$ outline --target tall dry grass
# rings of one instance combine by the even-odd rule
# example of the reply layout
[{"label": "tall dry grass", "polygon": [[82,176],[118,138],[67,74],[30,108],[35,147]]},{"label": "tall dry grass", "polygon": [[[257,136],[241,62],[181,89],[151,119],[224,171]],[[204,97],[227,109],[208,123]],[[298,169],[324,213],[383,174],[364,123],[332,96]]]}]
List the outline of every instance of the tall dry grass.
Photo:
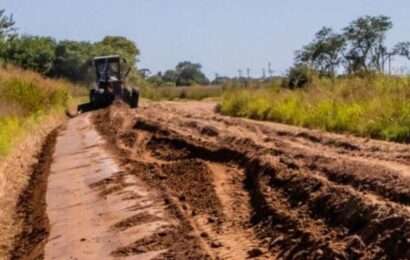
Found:
[{"label": "tall dry grass", "polygon": [[24,132],[36,127],[46,115],[56,112],[62,112],[67,105],[70,99],[70,90],[77,88],[68,82],[63,80],[56,80],[48,79],[34,72],[24,70],[10,66],[4,66],[0,68],[0,156],[4,156],[11,148],[18,138]]},{"label": "tall dry grass", "polygon": [[268,120],[305,127],[322,129],[327,131],[352,133],[356,135],[401,142],[410,142],[410,77],[392,77],[379,75],[367,78],[359,78],[355,77],[338,79],[315,79],[312,84],[303,89],[293,90],[284,89],[279,87],[231,90],[225,94],[220,104],[220,111],[225,114],[263,120]]}]

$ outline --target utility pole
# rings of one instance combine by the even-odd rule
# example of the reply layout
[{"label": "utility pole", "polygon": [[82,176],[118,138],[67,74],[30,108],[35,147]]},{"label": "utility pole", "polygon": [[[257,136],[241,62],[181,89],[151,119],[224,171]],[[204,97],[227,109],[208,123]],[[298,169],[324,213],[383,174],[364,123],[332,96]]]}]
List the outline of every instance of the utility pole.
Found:
[{"label": "utility pole", "polygon": [[215,75],[214,81],[210,83],[213,84],[218,84],[217,81],[218,83],[219,74],[217,73],[213,74]]},{"label": "utility pole", "polygon": [[262,70],[262,79],[265,80],[266,78],[266,70],[264,67]]},{"label": "utility pole", "polygon": [[247,74],[246,87],[249,87],[250,85],[251,75],[250,77],[251,72],[250,68],[247,68],[246,71]]},{"label": "utility pole", "polygon": [[242,69],[239,69],[238,72],[238,82],[241,87],[242,84],[243,74]]},{"label": "utility pole", "polygon": [[268,71],[270,79],[274,78],[273,77],[273,73],[274,71],[272,69],[272,65],[270,61],[268,64]]}]

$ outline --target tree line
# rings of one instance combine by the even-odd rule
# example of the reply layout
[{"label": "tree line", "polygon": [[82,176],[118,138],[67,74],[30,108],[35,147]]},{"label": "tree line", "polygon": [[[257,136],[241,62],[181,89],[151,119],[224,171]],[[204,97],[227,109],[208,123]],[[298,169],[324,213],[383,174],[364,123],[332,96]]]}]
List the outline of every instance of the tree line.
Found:
[{"label": "tree line", "polygon": [[15,22],[12,15],[7,15],[4,10],[0,10],[0,60],[5,63],[11,63],[23,68],[33,70],[50,77],[64,78],[76,82],[89,82],[93,77],[91,62],[93,57],[113,54],[117,54],[122,56],[132,68],[131,77],[138,78],[138,73],[136,65],[140,51],[134,42],[124,37],[118,36],[107,36],[99,42],[74,41],[66,40],[62,41],[58,41],[50,37],[23,35],[19,35],[15,26]]},{"label": "tree line", "polygon": [[91,62],[93,57],[107,55],[116,54],[126,59],[128,64],[133,66],[128,78],[134,83],[140,83],[142,79],[152,85],[159,86],[164,86],[174,85],[178,86],[203,85],[209,84],[209,80],[202,71],[201,64],[188,61],[178,63],[175,69],[168,70],[163,73],[160,72],[154,75],[150,75],[150,71],[147,69],[138,70],[137,65],[140,50],[134,42],[124,37],[116,36],[107,36],[99,42],[73,41],[68,40],[58,41],[50,37],[23,35],[19,35],[15,26],[15,22],[12,15],[7,15],[5,10],[0,10],[0,59],[3,63],[14,64],[25,69],[34,70],[48,77],[63,78],[76,82],[91,82],[94,78],[94,74]]},{"label": "tree line", "polygon": [[170,69],[163,72],[159,72],[153,75],[147,75],[150,73],[148,70],[144,70],[142,74],[147,76],[146,78],[148,82],[155,86],[183,86],[202,85],[206,85],[210,84],[210,81],[202,71],[202,65],[198,63],[194,63],[189,61],[184,61],[178,63],[174,69]]},{"label": "tree line", "polygon": [[11,63],[23,68],[36,71],[48,77],[63,78],[76,82],[91,82],[94,78],[94,74],[91,62],[93,57],[107,55],[116,54],[126,59],[127,63],[133,67],[129,75],[130,81],[138,84],[142,78],[152,85],[166,85],[187,86],[199,84],[202,85],[209,84],[209,80],[202,71],[202,64],[186,61],[178,63],[175,69],[171,69],[164,72],[151,75],[148,69],[138,70],[137,65],[140,50],[134,42],[124,37],[116,36],[107,36],[99,42],[73,41],[68,40],[58,41],[50,37],[23,35],[19,35],[15,26],[15,22],[12,15],[7,15],[5,10],[0,10],[0,61],[7,64]]},{"label": "tree line", "polygon": [[[0,10],[0,61],[4,63],[11,63],[26,69],[33,70],[50,77],[64,78],[76,82],[89,82],[95,77],[90,63],[93,57],[112,54],[122,55],[132,67],[130,75],[130,80],[137,83],[142,79],[154,86],[180,86],[222,84],[232,79],[225,77],[217,77],[211,82],[202,71],[202,64],[185,61],[178,63],[174,68],[152,75],[148,69],[138,70],[137,65],[140,50],[134,42],[124,37],[118,36],[107,36],[99,42],[74,41],[66,40],[58,41],[50,37],[23,35],[18,34],[13,16],[6,14],[5,10]],[[338,32],[329,27],[324,27],[316,33],[313,40],[296,52],[293,66],[289,69],[285,85],[292,87],[299,87],[308,82],[311,74],[328,77],[334,77],[340,74],[362,74],[391,72],[391,64],[394,57],[399,56],[404,57],[410,60],[410,41],[400,42],[391,47],[386,46],[386,34],[394,27],[390,17],[384,16],[364,16],[355,20]]]},{"label": "tree line", "polygon": [[381,73],[391,72],[391,65],[392,59],[396,56],[401,56],[410,59],[410,42],[400,42],[389,48],[386,44],[386,34],[394,27],[390,17],[384,16],[364,16],[353,21],[339,32],[335,32],[331,27],[324,27],[317,32],[312,42],[302,47],[302,49],[297,51],[295,57],[295,65],[289,70],[289,86],[301,86],[308,80],[306,75],[309,71],[313,71],[321,76],[325,76],[334,77],[339,72],[346,74],[358,74]]}]

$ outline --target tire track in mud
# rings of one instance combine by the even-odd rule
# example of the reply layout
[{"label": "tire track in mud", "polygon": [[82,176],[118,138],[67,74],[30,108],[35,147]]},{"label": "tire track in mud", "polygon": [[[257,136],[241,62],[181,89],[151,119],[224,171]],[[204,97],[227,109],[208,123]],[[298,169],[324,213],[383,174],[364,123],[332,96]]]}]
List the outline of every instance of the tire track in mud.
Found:
[{"label": "tire track in mud", "polygon": [[[409,191],[405,189],[408,179],[395,168],[374,168],[373,161],[353,160],[356,154],[348,151],[359,151],[359,144],[330,139],[324,142],[332,145],[317,144],[317,140],[310,146],[286,137],[294,130],[276,135],[273,130],[259,128],[241,120],[217,116],[208,109],[196,109],[196,104],[183,103],[164,108],[161,104],[148,106],[133,114],[120,106],[115,106],[98,114],[95,121],[99,129],[111,142],[133,172],[162,191],[163,196],[172,198],[170,207],[179,209],[181,218],[194,230],[193,235],[199,241],[200,251],[206,252],[210,258],[235,259],[249,257],[296,259],[397,259],[410,257],[410,214],[407,207]],[[190,115],[184,114],[185,109],[190,109]],[[337,145],[336,151],[330,147]],[[207,194],[206,198],[197,195]],[[393,158],[394,163],[401,164]]]},{"label": "tire track in mud", "polygon": [[125,133],[121,133],[118,128],[110,126],[114,125],[118,127],[124,124],[124,115],[116,116],[112,122],[104,121],[108,119],[97,115],[96,122],[96,126],[105,136],[111,144],[116,144],[119,146],[110,146],[114,152],[118,154],[118,159],[121,163],[128,173],[132,174],[141,178],[155,190],[162,195],[169,218],[176,220],[175,225],[171,226],[164,230],[155,233],[151,236],[136,240],[135,242],[114,252],[114,256],[120,257],[139,256],[145,252],[164,250],[156,259],[215,259],[215,258],[199,232],[195,228],[190,218],[186,217],[186,212],[188,209],[181,196],[175,196],[170,187],[162,184],[159,180],[163,178],[161,167],[166,165],[160,165],[161,160],[147,154],[143,146],[148,144],[147,134],[136,133],[135,131]]},{"label": "tire track in mud", "polygon": [[171,115],[168,121],[176,121],[178,125],[197,129],[198,134],[208,127],[207,120],[212,121],[213,128],[218,125],[220,133],[225,127],[233,132],[239,132],[248,138],[255,140],[263,146],[271,144],[272,152],[289,162],[289,167],[310,168],[320,173],[330,180],[350,186],[356,189],[389,199],[393,202],[402,203],[408,205],[410,193],[410,166],[410,161],[402,159],[410,156],[410,148],[405,145],[338,135],[277,124],[252,121],[245,119],[230,118],[213,115],[212,110],[202,108],[209,113],[203,112],[199,116],[192,113],[186,114],[179,112]]}]

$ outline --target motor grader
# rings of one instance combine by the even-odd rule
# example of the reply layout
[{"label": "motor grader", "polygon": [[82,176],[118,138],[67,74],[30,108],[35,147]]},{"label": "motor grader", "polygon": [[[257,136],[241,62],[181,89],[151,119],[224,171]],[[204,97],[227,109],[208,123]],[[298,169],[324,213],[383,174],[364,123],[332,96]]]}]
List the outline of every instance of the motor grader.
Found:
[{"label": "motor grader", "polygon": [[89,95],[90,102],[88,110],[103,108],[110,106],[115,100],[121,100],[126,103],[132,108],[138,107],[139,93],[135,88],[130,88],[125,86],[125,80],[131,70],[131,66],[127,66],[125,59],[121,59],[120,55],[111,55],[109,56],[94,57],[93,62],[96,73],[96,84],[91,89]]}]

